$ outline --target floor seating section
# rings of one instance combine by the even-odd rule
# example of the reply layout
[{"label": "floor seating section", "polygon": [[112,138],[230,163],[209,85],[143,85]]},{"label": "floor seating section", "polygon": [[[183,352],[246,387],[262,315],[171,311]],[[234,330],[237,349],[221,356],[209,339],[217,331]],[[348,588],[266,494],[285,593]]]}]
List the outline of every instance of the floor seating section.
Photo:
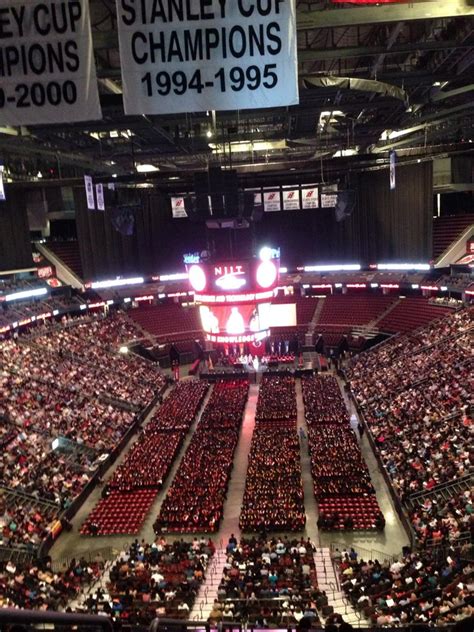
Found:
[{"label": "floor seating section", "polygon": [[112,533],[138,533],[155,498],[167,477],[191,424],[198,412],[208,387],[207,382],[195,381],[187,381],[177,384],[173,390],[138,437],[122,464],[118,467],[104,489],[105,498],[101,499],[88,517],[81,530],[82,535],[108,535]]},{"label": "floor seating section", "polygon": [[352,391],[364,417],[379,458],[392,483],[394,490],[408,510],[417,536],[422,546],[430,542],[455,544],[472,529],[472,507],[468,490],[458,489],[455,498],[442,490],[447,486],[453,485],[469,476],[472,459],[472,422],[470,410],[472,391],[470,387],[474,368],[472,356],[472,334],[474,323],[474,308],[466,308],[434,322],[419,330],[392,339],[372,350],[361,354],[352,360],[347,370]]},{"label": "floor seating section", "polygon": [[151,544],[136,540],[130,547],[123,550],[113,562],[109,572],[109,580],[104,588],[90,591],[84,606],[86,612],[111,616],[115,629],[134,628],[147,629],[155,618],[189,619],[189,614],[201,585],[205,578],[205,572],[215,550],[213,543],[204,539],[187,542],[179,540],[169,544],[162,538]]},{"label": "floor seating section", "polygon": [[178,342],[182,340],[188,340],[193,331],[197,336],[202,337],[202,328],[200,320],[198,308],[194,307],[185,308],[176,303],[167,303],[154,306],[144,306],[130,311],[130,316],[142,327],[159,338],[160,342]]},{"label": "floor seating section", "polygon": [[268,538],[261,536],[249,539],[242,538],[239,544],[230,543],[227,547],[227,561],[219,587],[217,600],[214,604],[210,617],[211,622],[247,620],[250,627],[259,629],[268,628],[286,629],[296,627],[303,618],[315,629],[320,626],[316,603],[320,594],[317,588],[317,580],[312,543],[307,539]]},{"label": "floor seating section", "polygon": [[355,433],[351,428],[347,409],[336,379],[332,376],[302,378],[303,399],[305,408],[305,415],[308,426],[308,442],[315,496],[319,506],[319,515],[318,526],[324,530],[379,530],[384,528],[384,519],[379,507],[366,463],[363,459]]},{"label": "floor seating section", "polygon": [[446,315],[450,312],[449,308],[431,304],[427,298],[404,298],[387,315],[380,320],[377,326],[380,331],[390,333],[404,333],[425,326],[430,322]]},{"label": "floor seating section", "polygon": [[467,227],[474,223],[474,214],[461,214],[456,215],[433,218],[433,257],[435,260],[444,253],[447,248],[460,236]]},{"label": "floor seating section", "polygon": [[296,403],[295,380],[292,376],[264,376],[261,383],[256,412],[256,424],[250,450],[244,496],[240,517],[240,528],[246,532],[275,531],[300,531],[304,529],[305,519],[299,443],[296,427]]},{"label": "floor seating section", "polygon": [[70,241],[51,241],[46,244],[47,248],[53,252],[66,266],[70,268],[79,279],[84,279],[82,263],[80,254],[79,243],[75,239]]},{"label": "floor seating section", "polygon": [[138,533],[157,495],[157,488],[150,488],[127,492],[113,491],[105,498],[101,499],[89,515],[87,521],[81,529],[81,535],[101,535],[134,534]]},{"label": "floor seating section", "polygon": [[189,445],[180,463],[178,470],[161,507],[160,513],[155,523],[155,530],[161,532],[191,533],[196,532],[214,532],[218,530],[223,513],[223,508],[233,463],[234,453],[238,440],[249,389],[248,380],[234,380],[232,381],[219,381],[214,385],[213,390]]}]

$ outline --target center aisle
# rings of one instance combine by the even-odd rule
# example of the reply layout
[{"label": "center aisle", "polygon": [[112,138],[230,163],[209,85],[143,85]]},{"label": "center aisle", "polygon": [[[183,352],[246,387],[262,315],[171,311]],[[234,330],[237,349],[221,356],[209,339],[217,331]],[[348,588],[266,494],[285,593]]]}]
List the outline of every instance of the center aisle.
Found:
[{"label": "center aisle", "polygon": [[[307,427],[304,414],[304,408],[302,392],[301,379],[296,379],[296,386],[297,418],[297,429],[300,440],[300,453],[302,477],[304,496],[304,502],[306,518],[306,535],[311,538],[315,545],[319,545],[320,541],[317,523],[318,513],[314,492],[311,470],[311,464],[308,447],[307,431]],[[306,438],[302,439],[300,433],[301,428],[305,431]]]},{"label": "center aisle", "polygon": [[237,537],[240,533],[239,524],[239,517],[243,499],[250,447],[255,425],[255,417],[259,386],[254,384],[250,385],[248,400],[246,405],[242,427],[238,444],[235,452],[233,468],[227,495],[227,499],[224,505],[224,515],[218,535],[224,546],[226,545],[229,537],[233,532]]}]

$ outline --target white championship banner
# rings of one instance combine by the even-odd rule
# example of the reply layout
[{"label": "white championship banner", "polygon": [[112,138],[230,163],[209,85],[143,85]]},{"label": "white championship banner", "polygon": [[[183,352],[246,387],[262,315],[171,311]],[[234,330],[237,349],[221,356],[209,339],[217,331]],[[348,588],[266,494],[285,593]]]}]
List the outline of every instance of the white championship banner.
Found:
[{"label": "white championship banner", "polygon": [[187,216],[186,209],[185,211],[184,197],[171,197],[172,214],[173,218],[186,218]]},{"label": "white championship banner", "polygon": [[302,188],[301,192],[302,196],[302,208],[307,209],[318,208],[319,206],[318,187],[311,187],[309,188]]},{"label": "white championship banner", "polygon": [[282,210],[281,201],[280,190],[276,191],[263,191],[264,211],[267,212],[276,212]]},{"label": "white championship banner", "polygon": [[283,210],[300,210],[300,201],[299,188],[295,189],[283,189]]},{"label": "white championship banner", "polygon": [[45,3],[34,0],[1,0],[0,5],[0,124],[15,126],[95,120],[102,118],[99,99],[92,42],[88,0],[49,0]]},{"label": "white championship banner", "polygon": [[298,91],[295,0],[116,0],[125,113],[130,115],[141,114],[168,114],[214,110],[250,109],[292,105],[298,103]]},{"label": "white championship banner", "polygon": [[321,196],[321,204],[322,208],[332,208],[336,207],[338,198],[337,193],[322,193]]}]

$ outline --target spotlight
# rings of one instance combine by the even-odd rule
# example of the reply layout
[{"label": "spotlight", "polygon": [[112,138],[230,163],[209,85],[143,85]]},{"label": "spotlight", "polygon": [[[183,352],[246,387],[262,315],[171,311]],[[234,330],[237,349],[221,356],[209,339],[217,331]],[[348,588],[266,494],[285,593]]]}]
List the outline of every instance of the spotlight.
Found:
[{"label": "spotlight", "polygon": [[262,261],[257,269],[256,276],[257,282],[260,287],[264,289],[270,288],[275,282],[278,274],[277,269],[275,265],[270,259],[266,261]]},{"label": "spotlight", "polygon": [[260,249],[259,253],[259,257],[261,261],[268,261],[272,259],[272,249],[269,247],[265,246]]},{"label": "spotlight", "polygon": [[190,283],[192,287],[196,292],[200,292],[204,290],[207,282],[205,272],[200,266],[196,265],[192,265],[189,269],[188,275]]}]

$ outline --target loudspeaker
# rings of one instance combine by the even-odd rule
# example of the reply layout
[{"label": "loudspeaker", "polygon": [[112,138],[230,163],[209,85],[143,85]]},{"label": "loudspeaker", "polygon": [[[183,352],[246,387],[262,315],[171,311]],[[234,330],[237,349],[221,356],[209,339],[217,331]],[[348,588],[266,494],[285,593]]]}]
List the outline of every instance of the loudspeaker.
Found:
[{"label": "loudspeaker", "polygon": [[207,172],[198,172],[194,174],[194,189],[196,198],[195,202],[197,215],[204,220],[211,218],[234,218],[238,216],[239,212],[238,176],[235,170],[224,171],[219,167],[210,167]]},{"label": "loudspeaker", "polygon": [[191,196],[188,196],[184,197],[184,208],[187,216],[191,221],[195,221],[197,220],[196,213],[195,198]]},{"label": "loudspeaker", "polygon": [[194,213],[196,218],[201,217],[204,219],[209,216],[209,181],[207,172],[196,172],[193,177],[194,183],[194,190],[195,194],[194,203]]},{"label": "loudspeaker", "polygon": [[251,218],[254,210],[254,192],[245,191],[239,194],[239,217],[249,219]]},{"label": "loudspeaker", "polygon": [[254,203],[253,211],[251,217],[251,219],[254,223],[259,222],[263,219],[264,213],[264,209],[263,204],[255,205]]}]

